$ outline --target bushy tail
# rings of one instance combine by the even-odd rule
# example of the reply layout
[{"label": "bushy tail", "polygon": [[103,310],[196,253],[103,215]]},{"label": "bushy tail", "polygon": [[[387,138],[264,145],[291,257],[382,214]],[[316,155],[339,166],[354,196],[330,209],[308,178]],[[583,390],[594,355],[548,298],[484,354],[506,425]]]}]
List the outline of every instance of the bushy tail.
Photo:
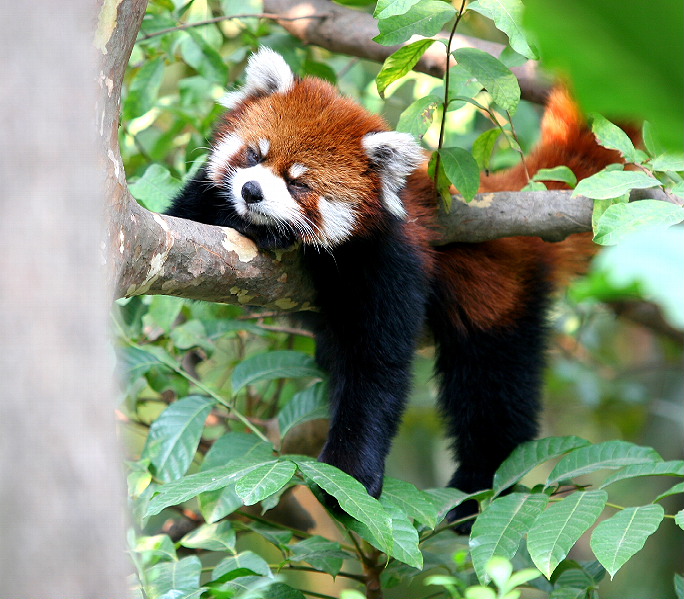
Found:
[{"label": "bushy tail", "polygon": [[[623,161],[619,153],[600,146],[577,105],[565,88],[556,88],[550,93],[541,125],[541,138],[539,144],[525,159],[525,166],[520,164],[511,169],[482,178],[481,191],[516,191],[525,186],[528,180],[527,173],[531,177],[539,170],[564,165],[571,169],[579,181],[594,174],[610,164]],[[597,248],[591,240],[591,234],[574,235],[559,243],[546,244],[545,256],[553,265],[556,282],[564,283],[569,277],[586,271],[588,260],[595,252]],[[545,182],[549,190],[569,189],[563,182]],[[633,140],[637,135],[635,131],[628,131]]]}]

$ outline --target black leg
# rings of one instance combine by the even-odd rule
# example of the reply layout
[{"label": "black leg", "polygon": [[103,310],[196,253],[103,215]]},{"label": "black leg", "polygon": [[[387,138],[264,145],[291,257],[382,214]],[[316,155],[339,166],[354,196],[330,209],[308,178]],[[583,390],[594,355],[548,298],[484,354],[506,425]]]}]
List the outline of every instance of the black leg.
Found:
[{"label": "black leg", "polygon": [[[455,325],[453,299],[445,297],[437,289],[429,310],[429,318],[436,340],[436,373],[440,382],[439,402],[459,465],[448,484],[468,493],[492,487],[493,473],[519,443],[533,439],[538,432],[537,419],[539,414],[546,338],[546,308],[550,288],[541,275],[536,280],[528,281],[525,295],[526,303],[515,320],[507,325],[484,329],[469,321],[465,313],[461,312]],[[456,508],[449,516],[452,521],[477,513],[477,502],[469,501]],[[459,532],[468,532],[472,522],[460,527]]]},{"label": "black leg", "polygon": [[392,237],[380,240],[353,242],[335,250],[334,259],[326,254],[310,256],[306,259],[318,291],[317,303],[321,308],[317,338],[317,359],[320,365],[329,371],[331,418],[329,437],[320,457],[321,461],[334,465],[356,478],[365,485],[371,495],[378,497],[382,488],[385,459],[398,426],[410,388],[411,366],[418,336],[422,330],[428,288],[419,255]]}]

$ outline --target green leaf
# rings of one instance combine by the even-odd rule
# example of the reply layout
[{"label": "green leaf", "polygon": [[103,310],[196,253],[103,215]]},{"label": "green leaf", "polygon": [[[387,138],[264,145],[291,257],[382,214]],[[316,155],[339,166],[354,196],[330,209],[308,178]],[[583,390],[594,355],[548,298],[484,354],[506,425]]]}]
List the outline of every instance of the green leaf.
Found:
[{"label": "green leaf", "polygon": [[677,155],[671,154],[661,154],[649,162],[649,167],[655,171],[684,171],[684,158],[681,154]]},{"label": "green leaf", "polygon": [[425,37],[431,37],[440,32],[445,23],[455,16],[456,10],[449,4],[436,0],[420,0],[405,13],[382,18],[378,23],[380,34],[372,39],[377,43],[388,46],[396,45],[405,42],[413,35],[421,35]]},{"label": "green leaf", "polygon": [[273,575],[267,562],[260,556],[250,551],[245,551],[233,556],[224,559],[216,566],[212,572],[212,580],[220,580],[225,581],[244,576],[257,575],[272,578]]},{"label": "green leaf", "polygon": [[479,188],[480,180],[479,168],[477,162],[467,150],[457,147],[451,147],[449,148],[441,148],[439,152],[444,171],[446,175],[451,182],[458,190],[461,195],[468,201],[472,200],[477,193]]},{"label": "green leaf", "polygon": [[470,544],[473,566],[482,585],[487,583],[486,567],[494,555],[512,559],[518,550],[521,541],[536,519],[542,512],[548,503],[549,497],[543,494],[512,493],[503,497],[498,498],[488,505],[475,521],[470,538]]},{"label": "green leaf", "polygon": [[678,574],[674,574],[674,585],[677,599],[684,599],[684,576]]},{"label": "green leaf", "polygon": [[577,183],[577,179],[572,170],[565,166],[557,166],[557,167],[546,169],[541,169],[536,172],[532,179],[535,181],[558,181],[566,183],[571,187],[574,187]]},{"label": "green leaf", "polygon": [[180,544],[186,547],[193,548],[204,549],[212,551],[228,552],[235,553],[236,533],[229,520],[210,524],[205,524],[187,534],[180,540]]},{"label": "green leaf", "polygon": [[400,15],[405,13],[414,5],[422,0],[378,0],[376,7],[373,14],[374,17],[379,20],[385,19],[392,16]]},{"label": "green leaf", "polygon": [[205,328],[201,322],[196,319],[191,319],[176,327],[171,332],[170,337],[176,347],[182,350],[187,350],[198,346],[206,351],[212,351],[214,347],[213,343],[207,339],[207,333]]},{"label": "green leaf", "polygon": [[653,503],[657,502],[667,497],[677,494],[684,493],[684,482],[674,485],[664,492],[658,495],[653,501]]},{"label": "green leaf", "polygon": [[472,154],[477,163],[479,170],[489,170],[492,155],[497,142],[502,132],[500,128],[497,127],[481,133],[473,144]]},{"label": "green leaf", "polygon": [[201,564],[200,559],[196,556],[189,556],[178,561],[162,562],[146,570],[145,575],[146,580],[145,589],[147,596],[151,599],[155,599],[172,590],[181,591],[195,591],[200,584]]},{"label": "green leaf", "polygon": [[135,553],[144,554],[143,559],[146,564],[152,563],[150,559],[155,558],[154,561],[177,561],[177,557],[176,548],[173,542],[168,535],[162,534],[151,536],[143,536],[136,539],[134,549]]},{"label": "green leaf", "polygon": [[181,46],[181,51],[185,62],[194,68],[205,78],[220,85],[224,85],[228,79],[228,69],[225,62],[217,50],[194,28],[188,28],[183,31],[190,37],[184,40]]},{"label": "green leaf", "polygon": [[684,509],[678,511],[675,515],[674,520],[677,525],[682,529],[684,529]]},{"label": "green leaf", "polygon": [[151,301],[146,314],[143,317],[143,325],[162,329],[166,334],[170,331],[185,303],[183,299],[170,296],[157,295],[149,297]]},{"label": "green leaf", "polygon": [[384,99],[384,92],[391,83],[401,78],[409,72],[417,63],[426,51],[435,41],[431,39],[417,41],[402,47],[391,55],[385,60],[381,69],[376,78],[376,82],[379,95]]},{"label": "green leaf", "polygon": [[526,34],[522,26],[523,3],[519,0],[478,0],[468,5],[468,9],[479,13],[493,20],[497,28],[508,36],[510,45],[516,52],[530,59],[539,59],[537,50],[529,44]]},{"label": "green leaf", "polygon": [[457,489],[449,487],[440,488],[428,489],[424,491],[436,504],[438,511],[437,522],[441,521],[447,514],[450,511],[473,496]]},{"label": "green leaf", "polygon": [[604,488],[617,481],[635,477],[661,475],[680,476],[684,476],[684,461],[680,460],[674,460],[672,461],[641,464],[628,466],[613,475],[609,477],[601,484],[600,488]]},{"label": "green leaf", "polygon": [[434,111],[441,101],[437,96],[430,95],[419,99],[410,104],[401,114],[396,127],[397,131],[409,133],[417,138],[422,138],[429,128],[433,121]]},{"label": "green leaf", "polygon": [[633,189],[642,189],[660,186],[660,182],[656,179],[642,172],[632,171],[615,170],[609,171],[604,170],[598,173],[580,181],[573,192],[572,197],[583,195],[595,199],[608,199],[615,198],[629,192]]},{"label": "green leaf", "polygon": [[232,383],[233,393],[237,393],[246,386],[261,381],[268,381],[280,378],[288,378],[311,377],[321,378],[325,375],[317,366],[314,359],[308,354],[296,351],[270,351],[252,356],[238,364],[234,370],[232,377]]},{"label": "green leaf", "polygon": [[288,484],[294,475],[296,468],[295,464],[289,461],[282,461],[270,464],[266,464],[250,472],[235,483],[235,490],[246,506],[253,505],[276,493]]},{"label": "green leaf", "polygon": [[124,102],[124,117],[127,122],[148,112],[155,105],[164,74],[164,58],[160,57],[155,59],[147,60],[144,64],[137,72],[130,83],[129,89]]},{"label": "green leaf", "polygon": [[337,499],[342,510],[354,518],[365,524],[381,545],[381,549],[390,555],[393,543],[391,523],[391,519],[378,500],[370,496],[363,485],[354,478],[338,469],[328,464],[294,458],[292,459],[298,466],[304,476],[319,486],[326,492]]},{"label": "green leaf", "polygon": [[168,169],[158,164],[152,164],[146,170],[142,177],[130,185],[129,189],[136,200],[149,210],[156,212],[161,212],[168,207],[174,196],[179,192],[182,187],[182,182],[176,178],[172,177]]},{"label": "green leaf", "polygon": [[661,505],[650,505],[646,506],[627,508],[617,513],[610,518],[599,523],[591,535],[591,547],[596,557],[606,569],[612,578],[619,569],[634,555],[643,548],[647,538],[657,530],[664,516],[664,511]]},{"label": "green leaf", "polygon": [[596,290],[598,296],[612,298],[617,293],[621,295],[627,294],[641,296],[656,303],[663,309],[666,319],[676,328],[684,328],[684,286],[663,284],[664,281],[677,281],[684,268],[684,253],[680,252],[684,244],[684,227],[676,226],[665,229],[645,230],[635,233],[616,246],[610,247],[600,253],[595,264]]},{"label": "green leaf", "polygon": [[438,522],[439,504],[427,493],[420,490],[410,483],[393,478],[385,477],[381,500],[389,502],[401,509],[410,518],[412,518],[430,528],[435,528]]},{"label": "green leaf", "polygon": [[[597,560],[580,562],[569,559],[566,559],[557,567],[551,580],[555,588],[559,587],[580,588],[585,590],[589,587],[596,587],[605,576],[606,572],[602,565]],[[582,599],[587,599],[583,594]]]},{"label": "green leaf", "polygon": [[528,534],[527,546],[531,557],[535,565],[548,579],[559,563],[563,560],[582,534],[587,531],[601,514],[607,500],[607,493],[603,491],[574,492],[561,501],[551,505],[537,519],[534,525]]},{"label": "green leaf", "polygon": [[135,346],[126,346],[119,349],[117,353],[118,357],[118,364],[122,371],[122,377],[126,380],[131,380],[140,377],[149,372],[152,367],[160,365],[160,359],[153,353]]},{"label": "green leaf", "polygon": [[593,472],[604,469],[616,469],[629,465],[662,462],[660,455],[651,448],[638,446],[628,442],[615,440],[592,445],[577,449],[563,458],[550,473],[546,484],[549,486],[564,480],[572,479]]},{"label": "green leaf", "polygon": [[[230,432],[218,439],[206,455],[201,471],[225,465],[238,458],[249,459],[262,463],[273,460],[273,447],[270,443],[262,442],[256,435],[240,432]],[[235,484],[233,483],[221,489],[204,493],[199,496],[199,503],[201,512],[207,522],[214,522],[223,518],[243,505],[242,499],[235,493]]]},{"label": "green leaf", "polygon": [[636,162],[635,148],[630,138],[624,131],[601,115],[599,114],[591,114],[592,122],[592,130],[598,142],[601,146],[619,151],[627,162]]},{"label": "green leaf", "polygon": [[[658,3],[658,11],[653,11],[654,4],[634,2],[627,6],[623,0],[576,0],[569,2],[549,2],[545,0],[525,0],[524,26],[534,34],[546,67],[562,72],[572,83],[575,96],[585,111],[613,115],[627,121],[651,121],[655,132],[667,149],[680,152],[684,144],[682,101],[684,94],[684,39],[680,26],[684,19],[684,4],[680,2]],[[653,43],[653,33],[657,31],[658,43]]]},{"label": "green leaf", "polygon": [[228,464],[184,477],[180,479],[158,487],[156,495],[150,500],[145,513],[145,517],[157,514],[167,507],[180,504],[202,493],[226,487],[262,465],[261,461],[254,462],[254,459],[245,458],[234,460]]},{"label": "green leaf", "polygon": [[417,531],[404,511],[393,503],[381,497],[380,501],[383,506],[391,518],[393,543],[390,555],[401,562],[418,569],[423,569],[423,556],[419,546],[419,536]]},{"label": "green leaf", "polygon": [[493,489],[497,495],[519,481],[535,467],[549,460],[576,449],[590,445],[588,441],[575,436],[568,436],[564,437],[551,437],[520,444],[499,467],[495,473]]},{"label": "green leaf", "polygon": [[510,69],[494,57],[481,50],[473,48],[459,48],[452,53],[457,62],[476,79],[481,83],[500,107],[512,113],[515,111],[520,100],[520,89],[517,79]]},{"label": "green leaf", "polygon": [[290,561],[295,562],[305,561],[316,569],[327,573],[334,577],[338,574],[342,567],[344,559],[351,557],[346,552],[342,551],[340,544],[317,535],[316,535],[288,547],[293,552]]},{"label": "green leaf", "polygon": [[169,406],[151,426],[142,456],[149,459],[153,467],[156,478],[165,482],[173,481],[183,476],[191,464],[199,443],[206,419],[214,404],[213,400],[200,396],[190,396],[177,401]]},{"label": "green leaf", "polygon": [[279,413],[278,420],[281,438],[285,438],[286,435],[291,429],[304,422],[315,419],[324,419],[329,417],[328,394],[327,386],[325,382],[319,382],[294,395]]},{"label": "green leaf", "polygon": [[659,200],[641,200],[626,204],[622,203],[609,206],[598,220],[594,235],[594,241],[602,245],[615,245],[634,232],[648,228],[656,228],[663,229],[684,221],[684,207]]}]

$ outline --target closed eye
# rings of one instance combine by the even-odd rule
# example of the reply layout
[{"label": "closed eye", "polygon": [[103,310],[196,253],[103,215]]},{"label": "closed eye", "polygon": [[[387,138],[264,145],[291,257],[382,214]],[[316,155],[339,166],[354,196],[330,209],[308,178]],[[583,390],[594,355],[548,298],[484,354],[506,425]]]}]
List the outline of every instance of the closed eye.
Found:
[{"label": "closed eye", "polygon": [[246,156],[247,162],[248,167],[256,166],[258,164],[263,160],[260,155],[258,151],[251,147],[248,147]]},{"label": "closed eye", "polygon": [[303,181],[299,179],[287,179],[287,185],[296,191],[301,192],[309,191],[310,187]]}]

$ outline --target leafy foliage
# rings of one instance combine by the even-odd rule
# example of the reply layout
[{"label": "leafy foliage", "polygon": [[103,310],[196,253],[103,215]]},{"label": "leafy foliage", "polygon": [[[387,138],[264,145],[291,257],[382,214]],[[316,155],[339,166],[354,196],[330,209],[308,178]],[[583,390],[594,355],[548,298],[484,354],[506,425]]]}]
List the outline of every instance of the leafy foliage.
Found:
[{"label": "leafy foliage", "polygon": [[[408,582],[420,572],[428,573],[426,595],[439,585],[447,597],[515,599],[521,586],[533,586],[553,599],[598,597],[597,586],[606,572],[613,578],[659,528],[682,523],[682,512],[671,514],[659,503],[684,492],[684,482],[675,482],[648,502],[638,499],[624,509],[612,501],[620,484],[648,477],[683,477],[684,463],[664,460],[652,449],[620,441],[593,444],[578,437],[551,437],[520,446],[497,470],[493,488],[474,495],[482,508],[468,539],[455,537],[444,519],[449,511],[471,497],[448,487],[422,491],[409,482],[387,477],[380,501],[369,497],[358,482],[332,467],[286,451],[310,423],[327,415],[325,375],[315,365],[311,338],[284,329],[268,315],[249,315],[237,307],[185,304],[173,298],[156,297],[123,301],[117,319],[119,362],[126,383],[121,408],[131,453],[129,481],[130,499],[136,521],[129,540],[143,595],[151,599],[254,597],[298,599],[321,578],[301,579],[301,574],[327,575],[357,584],[363,581],[360,564],[379,571],[385,588]],[[522,25],[520,0],[477,0],[457,11],[451,4],[435,0],[379,0],[375,9],[382,44],[399,44],[416,34],[429,37],[402,47],[385,62],[375,82],[368,68],[303,47],[276,25],[255,17],[199,25],[213,16],[263,12],[259,2],[152,0],[127,74],[121,143],[134,196],[148,208],[159,211],[203,160],[211,125],[219,110],[214,103],[251,50],[264,42],[283,54],[299,75],[318,75],[334,81],[344,69],[340,85],[370,107],[379,108],[377,92],[406,109],[395,118],[399,129],[420,137],[437,152],[431,166],[444,198],[453,183],[467,201],[476,195],[480,170],[509,165],[525,145],[511,121],[529,114],[510,64],[539,54]],[[659,119],[654,111],[654,128],[644,127],[645,150],[637,149],[622,129],[596,114],[592,124],[600,144],[617,150],[636,170],[614,166],[576,185],[576,193],[596,198],[595,231],[599,243],[615,243],[647,221],[663,227],[682,221],[681,206],[651,201],[627,204],[621,198],[633,188],[662,189],[682,195],[683,162],[661,134],[671,115]],[[499,59],[474,49],[445,50],[457,61],[444,84],[415,79],[414,96],[405,96],[414,66],[445,25],[455,28],[461,18],[491,20],[511,43]],[[269,512],[303,496],[335,523],[342,535],[318,534],[279,521]],[[560,181],[574,188],[577,179],[566,166],[538,172],[531,184]],[[581,563],[567,556],[580,539],[589,539],[595,560]],[[547,53],[548,37],[536,30],[540,48]],[[197,25],[155,35],[183,23]],[[342,4],[365,6],[364,0],[347,0]],[[460,120],[470,123],[464,134],[458,127]],[[682,597],[682,578],[673,581]]]}]

